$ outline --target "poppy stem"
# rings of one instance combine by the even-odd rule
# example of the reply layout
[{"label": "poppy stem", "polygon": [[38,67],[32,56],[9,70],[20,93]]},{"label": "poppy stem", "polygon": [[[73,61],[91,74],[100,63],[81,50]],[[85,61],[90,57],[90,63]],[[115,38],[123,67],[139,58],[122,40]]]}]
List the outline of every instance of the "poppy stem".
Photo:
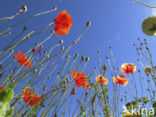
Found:
[{"label": "poppy stem", "polygon": [[151,6],[144,3],[136,0],[131,0],[134,2],[136,2],[145,6],[151,8],[156,8],[156,7]]},{"label": "poppy stem", "polygon": [[38,16],[52,12],[56,10],[56,8],[51,9],[53,10],[49,10],[44,12],[38,13],[25,19],[26,20],[21,21],[18,23],[6,29],[2,32],[0,34],[1,35],[15,27],[33,18],[37,16]]}]

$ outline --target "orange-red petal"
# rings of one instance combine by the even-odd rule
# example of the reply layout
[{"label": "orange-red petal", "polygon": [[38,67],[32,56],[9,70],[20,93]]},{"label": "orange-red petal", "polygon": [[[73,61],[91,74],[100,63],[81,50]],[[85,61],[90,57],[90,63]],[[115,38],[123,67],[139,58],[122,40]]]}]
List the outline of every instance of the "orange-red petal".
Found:
[{"label": "orange-red petal", "polygon": [[18,57],[15,55],[13,55],[17,62],[18,62],[23,66],[30,67],[31,66],[31,62],[24,54],[19,51],[18,52]]},{"label": "orange-red petal", "polygon": [[72,19],[71,15],[68,14],[66,10],[64,10],[56,16],[55,23],[56,25],[54,29],[55,34],[60,35],[64,35],[68,34],[72,25]]},{"label": "orange-red petal", "polygon": [[40,96],[39,95],[35,95],[32,97],[31,98],[29,102],[28,101],[29,105],[33,106],[37,106],[42,100]]},{"label": "orange-red petal", "polygon": [[125,63],[121,65],[121,72],[125,73],[123,74],[127,74],[134,73],[136,71],[136,67],[135,64],[131,63]]}]

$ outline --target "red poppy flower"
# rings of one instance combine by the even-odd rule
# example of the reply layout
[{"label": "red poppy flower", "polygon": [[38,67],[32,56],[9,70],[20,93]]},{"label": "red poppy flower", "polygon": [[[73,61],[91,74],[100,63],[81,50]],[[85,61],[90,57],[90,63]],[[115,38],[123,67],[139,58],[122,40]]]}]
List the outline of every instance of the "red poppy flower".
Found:
[{"label": "red poppy flower", "polygon": [[75,72],[74,70],[71,76],[73,79],[74,80],[76,80],[78,77],[79,73],[75,70]]},{"label": "red poppy flower", "polygon": [[29,89],[28,89],[24,92],[23,96],[23,100],[27,103],[32,106],[37,106],[42,100],[40,96],[35,94],[33,90]]},{"label": "red poppy flower", "polygon": [[68,14],[66,10],[64,10],[56,16],[55,23],[56,25],[54,29],[55,33],[55,34],[60,35],[64,35],[68,34],[72,25],[72,19],[71,15]]},{"label": "red poppy flower", "polygon": [[17,55],[13,55],[17,62],[18,62],[23,66],[30,67],[31,66],[31,62],[24,54],[19,51],[18,52],[18,57],[15,56]]},{"label": "red poppy flower", "polygon": [[108,83],[108,79],[106,77],[105,79],[103,75],[98,75],[95,79],[97,83],[101,84],[102,85],[107,85]]},{"label": "red poppy flower", "polygon": [[81,77],[81,75],[79,78],[75,80],[75,82],[77,87],[81,87],[82,85],[83,88],[87,88],[88,85],[87,80],[85,77]]},{"label": "red poppy flower", "polygon": [[135,64],[131,63],[125,63],[121,65],[121,72],[125,73],[123,74],[127,74],[134,73],[136,71],[136,67]]},{"label": "red poppy flower", "polygon": [[87,76],[82,72],[77,72],[76,70],[74,71],[73,72],[71,76],[75,82],[77,87],[81,87],[82,85],[83,88],[87,88],[88,84],[87,79],[86,80]]},{"label": "red poppy flower", "polygon": [[29,105],[33,106],[37,106],[42,100],[40,96],[39,95],[36,95],[32,96],[29,102],[28,101]]},{"label": "red poppy flower", "polygon": [[23,99],[27,104],[29,102],[31,97],[35,95],[34,91],[30,89],[26,89],[26,90],[23,95]]},{"label": "red poppy flower", "polygon": [[117,78],[113,77],[113,82],[117,84],[122,84],[120,85],[126,86],[128,84],[129,80],[129,79],[124,78],[124,75],[118,75]]}]

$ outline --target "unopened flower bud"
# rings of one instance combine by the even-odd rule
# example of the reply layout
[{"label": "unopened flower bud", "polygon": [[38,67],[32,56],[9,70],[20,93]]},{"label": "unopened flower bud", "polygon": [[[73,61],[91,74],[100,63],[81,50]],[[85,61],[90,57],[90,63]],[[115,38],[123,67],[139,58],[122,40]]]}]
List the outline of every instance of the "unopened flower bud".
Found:
[{"label": "unopened flower bud", "polygon": [[60,39],[59,44],[63,44],[63,40],[61,40]]},{"label": "unopened flower bud", "polygon": [[40,44],[37,42],[36,45],[37,46]]},{"label": "unopened flower bud", "polygon": [[62,46],[61,49],[62,52],[64,50],[64,46]]},{"label": "unopened flower bud", "polygon": [[100,52],[100,50],[97,50],[98,55]]},{"label": "unopened flower bud", "polygon": [[9,52],[13,53],[15,51],[13,49]]},{"label": "unopened flower bud", "polygon": [[44,51],[44,56],[46,56],[47,52],[48,51]]},{"label": "unopened flower bud", "polygon": [[36,50],[34,47],[32,50],[32,54],[35,54]]},{"label": "unopened flower bud", "polygon": [[91,23],[90,21],[87,21],[86,25],[88,26],[86,27],[89,27]]},{"label": "unopened flower bud", "polygon": [[73,44],[76,44],[76,41],[73,41]]},{"label": "unopened flower bud", "polygon": [[83,61],[85,59],[84,56],[81,56],[81,60]]},{"label": "unopened flower bud", "polygon": [[49,54],[47,54],[46,57],[49,58]]},{"label": "unopened flower bud", "polygon": [[37,69],[35,69],[34,72],[35,74],[37,71]]},{"label": "unopened flower bud", "polygon": [[23,31],[27,30],[27,27],[23,27]]},{"label": "unopened flower bud", "polygon": [[23,13],[27,12],[27,6],[23,5],[25,6],[22,6],[21,11]]},{"label": "unopened flower bud", "polygon": [[85,61],[88,62],[89,61],[89,57],[86,57]]},{"label": "unopened flower bud", "polygon": [[55,10],[57,10],[57,7],[55,6],[52,8]]},{"label": "unopened flower bud", "polygon": [[70,57],[72,56],[68,55],[67,54],[66,59],[70,59]]},{"label": "unopened flower bud", "polygon": [[43,88],[44,92],[47,88],[47,86],[44,86]]}]

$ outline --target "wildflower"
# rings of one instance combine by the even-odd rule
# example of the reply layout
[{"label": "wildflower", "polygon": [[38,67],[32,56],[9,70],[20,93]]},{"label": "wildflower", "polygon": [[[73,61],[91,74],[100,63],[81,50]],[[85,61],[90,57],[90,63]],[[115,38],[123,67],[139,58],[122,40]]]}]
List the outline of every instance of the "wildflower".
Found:
[{"label": "wildflower", "polygon": [[108,79],[106,77],[105,79],[103,75],[98,75],[95,79],[97,83],[101,84],[102,85],[107,85],[108,83]]},{"label": "wildflower", "polygon": [[123,72],[125,74],[134,73],[136,70],[136,66],[132,63],[125,63],[121,65],[121,72]]},{"label": "wildflower", "polygon": [[30,89],[26,89],[26,90],[23,95],[23,99],[27,104],[29,102],[30,98],[34,95],[35,95],[34,91]]},{"label": "wildflower", "polygon": [[73,72],[71,76],[75,82],[77,87],[83,86],[81,87],[86,88],[87,88],[88,84],[87,79],[85,78],[87,78],[85,74],[82,72],[77,72],[76,70],[74,71]]},{"label": "wildflower", "polygon": [[79,73],[75,70],[75,72],[74,70],[71,76],[73,79],[74,80],[78,77]]},{"label": "wildflower", "polygon": [[15,56],[17,55],[13,55],[17,62],[18,62],[23,66],[30,67],[31,65],[31,60],[30,62],[29,58],[27,58],[24,54],[19,51],[18,52],[18,57]]},{"label": "wildflower", "polygon": [[39,95],[36,95],[32,96],[29,102],[28,101],[29,105],[33,106],[37,106],[42,100],[40,96]]},{"label": "wildflower", "polygon": [[74,86],[71,92],[71,95],[75,95],[76,91],[75,87]]},{"label": "wildflower", "polygon": [[29,89],[28,89],[24,92],[23,96],[23,100],[27,103],[32,106],[37,106],[42,100],[40,96],[35,94],[33,90]]},{"label": "wildflower", "polygon": [[72,19],[71,15],[68,14],[66,10],[64,10],[56,16],[55,23],[56,24],[54,29],[55,33],[55,34],[60,35],[65,35],[69,33],[70,29],[70,28],[72,25]]},{"label": "wildflower", "polygon": [[126,86],[128,84],[129,80],[129,79],[124,78],[124,75],[118,75],[117,78],[113,77],[113,82],[117,84],[122,84],[120,85]]}]

